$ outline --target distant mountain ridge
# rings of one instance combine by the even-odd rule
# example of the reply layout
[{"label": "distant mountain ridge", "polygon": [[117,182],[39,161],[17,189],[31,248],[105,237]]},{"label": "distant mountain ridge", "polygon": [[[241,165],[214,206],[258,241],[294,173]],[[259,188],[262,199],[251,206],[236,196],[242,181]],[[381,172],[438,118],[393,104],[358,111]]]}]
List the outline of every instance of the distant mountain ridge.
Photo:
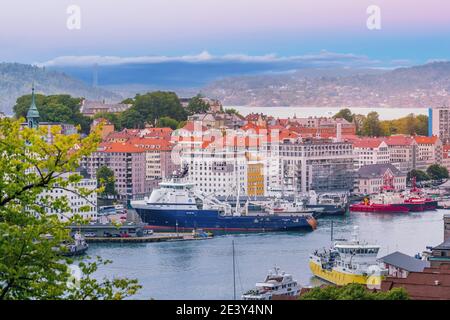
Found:
[{"label": "distant mountain ridge", "polygon": [[75,97],[84,97],[88,99],[113,101],[114,102],[122,100],[122,96],[104,89],[91,87],[79,80],[71,77],[63,73],[53,71],[49,71],[45,69],[30,65],[15,63],[0,63],[0,111],[6,114],[12,114],[12,109],[15,104],[17,98],[23,95],[31,93],[31,87],[33,82],[37,93],[48,94],[69,94]]},{"label": "distant mountain ridge", "polygon": [[366,71],[344,74],[322,72],[319,76],[311,70],[300,70],[290,74],[246,76],[229,78],[216,81],[205,87],[202,92],[209,97],[220,99],[224,105],[231,105],[265,107],[277,106],[334,107],[396,107],[405,108],[409,107],[422,108],[446,105],[450,106],[450,62],[434,62],[428,64],[391,70],[380,70],[368,73]]}]

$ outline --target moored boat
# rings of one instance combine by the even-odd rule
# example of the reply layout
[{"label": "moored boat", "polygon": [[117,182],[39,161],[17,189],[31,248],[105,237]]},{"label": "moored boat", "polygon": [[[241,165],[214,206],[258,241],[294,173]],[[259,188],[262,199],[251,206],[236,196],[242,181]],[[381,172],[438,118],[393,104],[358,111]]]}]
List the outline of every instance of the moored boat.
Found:
[{"label": "moored boat", "polygon": [[296,280],[293,279],[292,275],[286,273],[281,271],[279,267],[274,267],[273,271],[271,270],[264,281],[256,283],[256,288],[248,291],[242,295],[242,300],[272,300],[273,295],[282,296],[299,296],[301,288]]},{"label": "moored boat", "polygon": [[387,273],[386,269],[376,261],[380,246],[361,241],[358,238],[357,229],[355,229],[352,240],[341,240],[335,241],[329,250],[324,249],[321,253],[317,250],[310,255],[309,264],[312,274],[321,279],[336,285],[344,285],[352,283],[366,284],[370,288],[379,288],[381,281]]},{"label": "moored boat", "polygon": [[317,225],[315,218],[308,214],[282,214],[262,212],[250,212],[247,206],[241,208],[238,202],[234,209],[228,203],[222,202],[209,195],[205,195],[197,190],[193,184],[177,179],[172,180],[160,183],[159,188],[153,190],[149,198],[129,202],[131,207],[136,210],[143,222],[148,224],[148,228],[158,231],[189,231],[200,228],[206,231],[233,232],[256,232],[279,231],[314,230]]}]

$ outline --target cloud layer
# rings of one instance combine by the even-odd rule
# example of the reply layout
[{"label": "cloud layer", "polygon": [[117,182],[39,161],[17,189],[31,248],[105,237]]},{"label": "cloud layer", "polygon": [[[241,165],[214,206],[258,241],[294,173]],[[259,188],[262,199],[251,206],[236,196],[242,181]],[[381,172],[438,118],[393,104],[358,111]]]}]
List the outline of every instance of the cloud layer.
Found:
[{"label": "cloud layer", "polygon": [[317,66],[324,65],[330,65],[369,66],[377,66],[382,63],[378,60],[373,60],[366,56],[347,53],[335,53],[324,50],[318,53],[302,55],[288,56],[279,56],[275,54],[257,55],[236,54],[216,55],[212,55],[207,50],[195,55],[167,56],[138,56],[130,57],[108,56],[90,55],[92,56],[63,56],[35,64],[39,66],[54,67],[75,66],[79,67],[96,65],[103,66],[109,66],[131,64],[154,64],[175,62],[194,63],[248,63],[291,64],[294,66],[297,64]]}]

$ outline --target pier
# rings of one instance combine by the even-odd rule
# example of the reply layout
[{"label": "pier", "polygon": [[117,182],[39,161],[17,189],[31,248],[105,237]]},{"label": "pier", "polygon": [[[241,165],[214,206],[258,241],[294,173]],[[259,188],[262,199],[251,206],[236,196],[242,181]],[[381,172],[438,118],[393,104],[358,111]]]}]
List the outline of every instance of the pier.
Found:
[{"label": "pier", "polygon": [[148,243],[157,242],[178,241],[182,241],[203,240],[212,239],[212,236],[204,237],[193,236],[192,233],[155,233],[155,234],[137,237],[86,237],[86,241],[89,243]]}]

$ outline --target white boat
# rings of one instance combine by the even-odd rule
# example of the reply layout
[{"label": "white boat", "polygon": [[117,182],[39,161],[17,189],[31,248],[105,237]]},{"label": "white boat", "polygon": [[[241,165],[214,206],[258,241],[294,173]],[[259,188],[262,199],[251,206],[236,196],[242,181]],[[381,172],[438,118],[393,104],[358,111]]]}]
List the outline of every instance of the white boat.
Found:
[{"label": "white boat", "polygon": [[266,277],[265,281],[263,282],[256,283],[256,288],[247,292],[242,295],[242,300],[272,300],[273,295],[290,296],[299,296],[301,288],[298,284],[296,280],[293,279],[292,275],[281,272],[279,267],[274,267],[269,273]]}]

